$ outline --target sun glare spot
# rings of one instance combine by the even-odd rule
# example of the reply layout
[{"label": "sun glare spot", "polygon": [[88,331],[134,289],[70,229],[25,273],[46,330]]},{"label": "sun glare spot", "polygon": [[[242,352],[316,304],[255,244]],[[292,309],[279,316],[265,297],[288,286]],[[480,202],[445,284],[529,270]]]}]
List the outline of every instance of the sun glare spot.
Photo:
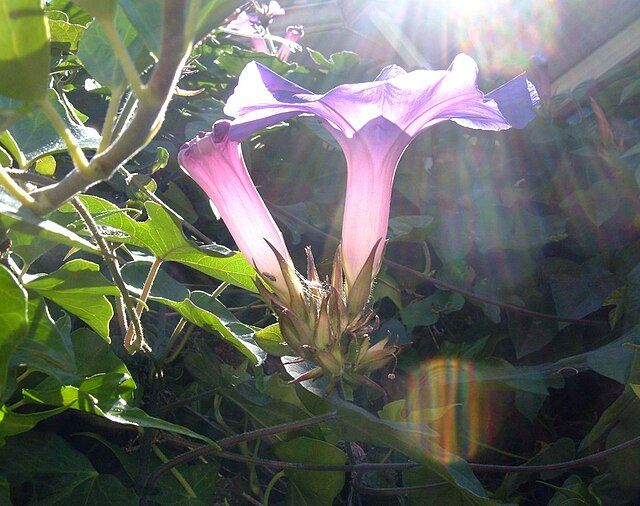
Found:
[{"label": "sun glare spot", "polygon": [[453,358],[436,358],[420,366],[419,370],[410,379],[406,401],[406,421],[430,428],[434,434],[416,442],[421,445],[427,455],[437,458],[446,463],[460,457],[467,459],[477,454],[479,449],[492,441],[495,431],[495,418],[492,407],[492,394],[486,386],[477,379],[472,362]]}]

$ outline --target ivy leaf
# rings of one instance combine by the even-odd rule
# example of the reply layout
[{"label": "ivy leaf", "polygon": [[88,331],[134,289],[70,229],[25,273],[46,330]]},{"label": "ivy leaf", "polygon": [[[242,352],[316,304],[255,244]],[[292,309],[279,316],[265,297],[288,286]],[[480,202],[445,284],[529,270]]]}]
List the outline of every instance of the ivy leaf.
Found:
[{"label": "ivy leaf", "polygon": [[78,5],[95,17],[98,18],[108,19],[113,18],[118,4],[118,0],[74,0]]},{"label": "ivy leaf", "polygon": [[163,10],[163,5],[158,3],[157,0],[119,0],[120,5],[137,31],[144,41],[148,49],[158,56],[161,48],[162,32]]},{"label": "ivy leaf", "polygon": [[435,324],[440,318],[440,314],[449,314],[460,310],[464,305],[465,300],[463,296],[457,293],[451,292],[447,292],[439,290],[434,294],[426,298],[416,302],[411,303],[400,311],[400,315],[409,332],[411,332],[415,326],[429,326]]},{"label": "ivy leaf", "polygon": [[[463,494],[452,485],[439,486],[409,494],[409,504],[417,506],[427,504],[445,504],[448,506],[463,506],[470,503],[466,502]],[[416,467],[418,468],[409,469],[402,472],[403,483],[407,486],[426,485],[432,483],[442,483],[442,478],[426,467]]]},{"label": "ivy leaf", "polygon": [[276,323],[256,331],[254,335],[254,339],[260,347],[268,353],[275,356],[280,357],[287,355],[291,355],[292,349],[285,343],[278,324]]},{"label": "ivy leaf", "polygon": [[[0,445],[3,441],[3,438],[16,435],[22,433],[27,432],[33,428],[40,421],[58,414],[66,410],[67,406],[63,406],[49,410],[30,413],[16,413],[7,409],[6,406],[0,406]],[[0,505],[3,504],[0,500]]]},{"label": "ivy leaf", "polygon": [[[34,108],[28,116],[19,120],[8,129],[13,142],[8,146],[3,138],[3,142],[21,168],[25,168],[39,158],[52,154],[66,152],[66,146],[53,127],[45,113],[39,108]],[[58,95],[56,91],[51,89],[47,97],[64,121],[66,125],[77,141],[79,146],[84,149],[97,149],[101,137],[95,129],[84,126],[75,113],[70,107],[65,107],[61,101],[65,99]]]},{"label": "ivy leaf", "polygon": [[77,316],[95,330],[98,334],[107,339],[109,334],[109,323],[114,314],[112,305],[105,296],[110,295],[114,296],[119,295],[119,290],[101,274],[99,265],[83,259],[75,259],[66,263],[57,270],[48,274],[41,275],[27,283],[26,287],[39,293],[57,304],[64,309]]},{"label": "ivy leaf", "polygon": [[[287,488],[287,503],[300,505],[333,504],[333,501],[343,488],[345,480],[345,473],[340,471],[324,472],[294,471],[285,471],[290,481]],[[278,445],[275,449],[276,456],[283,461],[311,464],[344,465],[347,459],[347,454],[335,446],[323,441],[306,437],[299,437]]]},{"label": "ivy leaf", "polygon": [[47,15],[48,19],[48,23],[51,35],[51,42],[54,47],[57,46],[66,51],[76,51],[78,47],[78,43],[85,30],[85,26],[68,22],[65,15],[63,19],[54,16],[53,14],[59,11],[48,11]]},{"label": "ivy leaf", "polygon": [[232,13],[237,4],[237,0],[201,0],[201,3],[194,32],[192,33],[194,41],[199,41],[209,33],[220,26],[226,17]]},{"label": "ivy leaf", "polygon": [[10,357],[19,344],[25,338],[27,327],[27,295],[25,291],[19,284],[11,272],[7,268],[0,264],[0,293],[2,293],[2,310],[0,313],[0,327],[2,330],[0,333],[0,400],[6,387]]},{"label": "ivy leaf", "polygon": [[114,503],[125,506],[131,506],[138,503],[138,498],[132,490],[127,488],[114,476],[100,474],[93,467],[88,459],[59,436],[53,433],[44,433],[32,432],[21,436],[8,439],[6,445],[0,449],[0,474],[5,475],[14,486],[30,483],[33,488],[35,504],[54,504],[77,505]]},{"label": "ivy leaf", "polygon": [[[12,99],[0,95],[0,132],[5,130],[22,117],[31,111],[32,107],[29,103],[19,100]],[[0,142],[2,141],[2,137],[0,134]]]},{"label": "ivy leaf", "polygon": [[64,227],[52,221],[37,216],[27,209],[21,206],[20,203],[2,189],[0,189],[0,227],[9,229],[29,235],[35,238],[54,242],[77,248],[83,251],[99,254],[100,252],[98,248],[76,234]]},{"label": "ivy leaf", "polygon": [[[79,42],[77,55],[83,64],[86,71],[103,86],[112,88],[122,83],[125,78],[120,64],[115,54],[111,43],[100,23],[96,20],[87,28]],[[136,62],[143,54],[143,44],[135,29],[121,8],[117,8],[115,15],[115,22],[116,30],[133,61]]]},{"label": "ivy leaf", "polygon": [[43,9],[40,0],[0,0],[0,24],[2,28],[0,32],[0,94],[16,99],[28,101],[34,101],[44,99],[47,93],[49,74],[49,36]]},{"label": "ivy leaf", "polygon": [[11,506],[10,493],[10,485],[8,481],[4,476],[0,476],[0,505],[5,506]]},{"label": "ivy leaf", "polygon": [[[106,200],[90,196],[79,197],[94,216],[98,224],[107,227],[103,232],[104,237],[112,241],[133,245],[151,251],[155,257],[167,261],[174,261],[191,267],[215,278],[256,293],[254,281],[257,274],[242,254],[230,251],[218,245],[209,245],[205,247],[199,247],[194,243],[186,239],[182,231],[171,215],[160,205],[150,202],[144,203],[149,219],[141,222],[133,219],[113,204]],[[65,206],[62,211],[75,212],[71,206]]]},{"label": "ivy leaf", "polygon": [[[200,291],[191,292],[161,270],[157,276],[149,296],[149,300],[163,304],[177,311],[183,318],[199,327],[211,332],[218,333],[223,339],[241,352],[254,364],[259,364],[265,359],[266,355],[262,349],[256,345],[253,338],[254,330],[250,327],[242,323],[220,302],[208,293]],[[124,278],[131,285],[134,291],[138,290],[134,286],[140,286],[150,267],[148,262],[138,261],[129,263],[123,267],[122,272]]]},{"label": "ivy leaf", "polygon": [[41,297],[34,294],[28,299],[28,315],[29,327],[25,338],[19,345],[11,360],[11,365],[25,364],[31,369],[40,371],[55,378],[60,383],[76,380],[76,361],[72,342],[68,330],[62,325],[58,325],[52,320],[45,302]]}]

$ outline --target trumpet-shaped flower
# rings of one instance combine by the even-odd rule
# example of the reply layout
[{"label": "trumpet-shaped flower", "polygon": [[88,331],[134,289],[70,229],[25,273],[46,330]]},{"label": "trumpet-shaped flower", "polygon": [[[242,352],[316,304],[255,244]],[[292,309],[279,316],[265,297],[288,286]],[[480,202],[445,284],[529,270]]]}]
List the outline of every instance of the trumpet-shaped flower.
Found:
[{"label": "trumpet-shaped flower", "polygon": [[292,265],[282,234],[270,214],[251,179],[243,159],[240,145],[228,138],[229,122],[222,120],[215,124],[212,132],[208,133],[201,132],[198,136],[182,146],[178,156],[179,163],[185,171],[207,194],[227,226],[238,247],[247,259],[255,265],[257,269],[282,299],[288,301],[290,296],[287,282],[281,260],[287,265]]},{"label": "trumpet-shaped flower", "polygon": [[226,28],[241,35],[251,38],[252,45],[255,51],[269,54],[270,50],[264,37],[267,28],[274,18],[285,14],[284,10],[277,1],[272,0],[267,4],[255,4],[258,6],[250,11],[244,10],[237,15],[236,18],[227,24]]},{"label": "trumpet-shaped flower", "polygon": [[286,27],[285,38],[284,36],[285,41],[289,41],[289,43],[282,43],[276,54],[277,58],[281,60],[286,62],[288,60],[289,56],[292,51],[292,47],[298,47],[297,43],[304,35],[304,30],[302,25],[294,25]]},{"label": "trumpet-shaped flower", "polygon": [[534,88],[522,74],[485,96],[476,86],[478,66],[471,57],[461,54],[456,57],[448,70],[438,71],[417,70],[407,73],[398,66],[387,66],[373,82],[341,85],[322,95],[315,94],[289,81],[256,62],[249,63],[241,74],[236,89],[226,104],[225,113],[234,118],[229,130],[229,137],[234,141],[240,141],[260,129],[301,114],[319,115],[328,130],[342,147],[347,163],[347,184],[342,232],[342,248],[343,266],[348,287],[352,288],[375,247],[372,277],[379,271],[388,224],[392,184],[397,164],[404,150],[421,131],[442,121],[451,120],[465,127],[488,130],[501,130],[513,127],[521,128],[534,118],[534,108],[538,99]]}]

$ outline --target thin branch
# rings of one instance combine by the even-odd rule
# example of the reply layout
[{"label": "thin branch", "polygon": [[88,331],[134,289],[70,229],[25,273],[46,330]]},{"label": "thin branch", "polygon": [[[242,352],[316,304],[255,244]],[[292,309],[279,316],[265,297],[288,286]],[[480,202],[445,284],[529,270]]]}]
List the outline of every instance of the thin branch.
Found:
[{"label": "thin branch", "polygon": [[56,183],[56,180],[47,176],[40,174],[19,169],[5,169],[7,173],[14,179],[31,182],[38,185],[43,186],[51,185]]},{"label": "thin branch", "polygon": [[232,436],[220,440],[216,443],[222,448],[226,448],[231,447],[243,442],[246,442],[264,437],[286,432],[297,430],[335,419],[338,414],[335,412],[317,416],[297,421],[289,422],[283,424],[255,430],[241,434]]},{"label": "thin branch", "polygon": [[444,481],[422,485],[399,487],[369,487],[365,485],[359,480],[354,480],[354,488],[360,493],[366,495],[391,496],[426,490],[426,489],[437,488],[442,486],[451,485],[450,483]]},{"label": "thin branch", "polygon": [[100,142],[97,153],[103,152],[109,145],[111,143],[115,125],[117,120],[120,103],[124,90],[122,86],[118,86],[112,90],[109,104],[106,113],[102,129]]},{"label": "thin branch", "polygon": [[[175,478],[180,484],[185,491],[188,497],[192,498],[197,498],[197,496],[193,489],[181,473],[177,469],[173,468],[171,472]],[[155,455],[164,463],[168,462],[169,460],[156,444],[152,444],[152,449]]]},{"label": "thin branch", "polygon": [[[586,326],[601,326],[608,325],[607,321],[580,319],[563,317],[556,315],[531,310],[524,307],[495,300],[456,286],[405,266],[396,262],[387,259],[383,259],[384,264],[419,278],[435,286],[464,295],[466,298],[499,307],[506,311],[524,314],[534,317]],[[336,237],[325,232],[283,209],[279,208],[273,213],[283,215],[288,219],[292,220],[314,233],[339,244],[340,240]]]},{"label": "thin branch", "polygon": [[112,46],[112,49],[119,62],[124,75],[134,94],[140,99],[145,96],[145,90],[137,70],[126,47],[115,26],[115,19],[110,16],[105,18],[98,18],[99,23]]},{"label": "thin branch", "polygon": [[[162,260],[157,258],[156,258],[152,264],[143,286],[141,295],[138,303],[135,309],[135,313],[138,319],[142,313],[156,277],[162,264]],[[143,335],[138,333],[134,326],[130,325],[127,331],[124,341],[125,348],[131,353],[137,351],[144,343]]]},{"label": "thin branch", "polygon": [[[399,470],[404,470],[422,466],[414,462],[394,463],[366,463],[346,465],[307,464],[264,459],[218,450],[209,446],[206,454],[233,461],[282,470],[320,471],[365,472]],[[640,444],[640,436],[608,449],[580,458],[552,464],[538,465],[521,465],[517,466],[468,463],[469,467],[475,472],[502,473],[524,473],[528,474],[571,469],[588,466],[606,459],[626,449]],[[159,467],[152,476],[153,482],[149,481],[149,486],[153,485],[160,475],[172,467],[167,465],[180,458],[180,463],[187,462],[193,459],[184,460],[181,458],[193,452],[186,452],[163,466]],[[420,488],[429,488],[436,484],[428,484]],[[419,490],[412,488],[408,491]],[[198,456],[203,456],[199,451]]]},{"label": "thin branch", "polygon": [[38,103],[45,114],[59,137],[63,140],[76,169],[85,180],[92,178],[89,163],[77,141],[58,112],[53,105],[47,98]]},{"label": "thin branch", "polygon": [[563,317],[556,315],[531,310],[524,307],[499,301],[483,296],[430,276],[426,274],[415,270],[393,261],[385,259],[384,263],[393,268],[422,279],[440,288],[461,294],[467,298],[499,307],[507,311],[523,314],[533,317],[585,326],[605,326],[609,323],[605,321]]},{"label": "thin branch", "polygon": [[162,48],[157,63],[149,80],[145,87],[145,100],[141,102],[128,126],[107,149],[93,157],[89,165],[88,172],[92,177],[88,182],[78,170],[73,171],[57,184],[44,188],[32,193],[38,204],[38,213],[44,214],[58,207],[75,195],[102,180],[109,179],[116,169],[144,148],[157,132],[162,124],[167,106],[179,78],[182,67],[190,51],[191,44],[185,44],[185,10],[186,0],[164,0],[164,7]]},{"label": "thin branch", "polygon": [[142,183],[131,177],[131,173],[123,167],[119,167],[118,172],[131,184],[138,190],[142,192],[152,201],[163,207],[168,212],[173,216],[186,228],[206,244],[212,244],[215,242],[187,221],[178,213],[174,210],[147,188]]},{"label": "thin branch", "polygon": [[[218,447],[223,448],[263,437],[296,430],[319,424],[334,419],[337,415],[334,411],[332,413],[321,415],[306,419],[260,429],[221,439],[217,443]],[[153,487],[158,479],[167,471],[179,465],[209,454],[216,455],[220,453],[215,446],[205,445],[184,453],[178,456],[166,463],[158,467],[148,480],[147,487],[149,489]],[[235,454],[231,453],[229,455],[235,456]],[[252,459],[252,457],[246,457]]]},{"label": "thin branch", "polygon": [[16,183],[9,173],[6,168],[0,165],[0,185],[5,188],[6,191],[23,205],[26,207],[30,208],[36,204],[35,199]]},{"label": "thin branch", "polygon": [[173,411],[173,410],[183,406],[187,406],[193,402],[203,398],[207,397],[216,393],[220,388],[214,388],[189,397],[188,398],[180,399],[165,405],[160,408],[161,413],[164,414]]},{"label": "thin branch", "polygon": [[130,295],[125,283],[122,277],[117,259],[111,250],[110,246],[101,234],[98,226],[90,212],[86,207],[78,198],[74,198],[71,202],[78,213],[85,223],[101,251],[105,262],[110,272],[112,279],[120,291],[126,312],[131,322],[130,329],[135,330],[136,340],[143,341],[143,329],[139,318],[135,310],[135,305],[133,299]]}]

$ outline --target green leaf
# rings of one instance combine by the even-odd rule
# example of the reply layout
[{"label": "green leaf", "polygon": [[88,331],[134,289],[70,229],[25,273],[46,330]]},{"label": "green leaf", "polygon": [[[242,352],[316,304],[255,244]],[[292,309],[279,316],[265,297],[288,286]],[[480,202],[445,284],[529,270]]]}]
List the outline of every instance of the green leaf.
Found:
[{"label": "green leaf", "polygon": [[409,332],[411,332],[415,326],[429,326],[435,324],[439,319],[441,314],[449,314],[460,310],[464,305],[465,300],[463,296],[457,293],[443,291],[439,290],[434,294],[422,300],[412,303],[400,311],[400,315]]},{"label": "green leaf", "polygon": [[76,487],[71,495],[65,498],[63,502],[59,503],[62,506],[80,506],[110,504],[116,504],[119,506],[135,506],[139,504],[139,498],[133,489],[125,487],[115,476],[108,474],[98,474],[90,479],[86,480]]},{"label": "green leaf", "polygon": [[0,506],[11,506],[12,504],[10,498],[10,485],[8,481],[4,476],[0,476]]},{"label": "green leaf", "polygon": [[[379,418],[359,406],[341,399],[334,395],[327,399],[323,398],[324,388],[309,387],[308,381],[296,386],[299,395],[308,410],[316,414],[325,413],[333,410],[337,411],[336,430],[342,439],[355,442],[361,442],[385,448],[392,448],[427,467],[443,479],[458,488],[471,503],[482,504],[487,503],[486,493],[466,462],[442,449],[437,443],[438,434],[425,424],[419,423],[396,422]],[[313,366],[306,363],[285,364],[285,368],[294,378]]]},{"label": "green leaf", "polygon": [[156,149],[156,157],[154,162],[150,169],[150,173],[153,174],[157,171],[166,167],[169,161],[169,154],[166,148],[161,146],[157,146]]},{"label": "green leaf", "polygon": [[119,0],[120,5],[137,31],[144,41],[148,49],[158,56],[161,48],[162,35],[163,5],[156,0]]},{"label": "green leaf", "polygon": [[[150,294],[149,300],[160,303],[172,308],[188,321],[210,332],[218,333],[223,339],[241,352],[255,364],[261,363],[266,355],[253,341],[254,329],[242,323],[221,303],[209,294],[201,291],[190,292],[184,286],[177,282],[161,270],[156,278]],[[149,262],[137,261],[124,266],[122,273],[126,281],[134,287],[140,286],[150,267]]]},{"label": "green leaf", "polygon": [[118,0],[74,0],[76,3],[93,16],[97,18],[109,19],[113,18],[118,4]]},{"label": "green leaf", "polygon": [[[412,493],[408,495],[409,503],[416,506],[428,504],[441,504],[449,506],[464,506],[468,504],[465,500],[464,495],[457,489],[449,484],[448,484]],[[433,483],[442,483],[442,478],[426,467],[419,467],[406,470],[402,473],[404,485],[409,486],[425,485]]]},{"label": "green leaf", "polygon": [[285,343],[280,330],[279,325],[276,323],[256,331],[254,335],[254,339],[260,347],[268,353],[275,356],[280,357],[287,355],[291,355],[291,348]]},{"label": "green leaf", "polygon": [[9,365],[9,359],[21,341],[25,338],[27,327],[27,294],[12,274],[4,265],[0,264],[0,293],[2,293],[2,308],[0,314],[0,399],[6,387]]},{"label": "green leaf", "polygon": [[[175,261],[191,267],[215,278],[254,292],[257,292],[254,282],[256,272],[242,254],[233,252],[215,244],[200,248],[194,243],[186,239],[180,228],[172,216],[162,206],[148,201],[145,205],[148,216],[148,220],[140,222],[133,219],[113,204],[97,197],[83,196],[80,198],[94,216],[98,224],[108,227],[102,234],[111,241],[129,244],[151,251],[155,257],[167,261]],[[62,210],[75,213],[71,205]]]},{"label": "green leaf", "polygon": [[[30,115],[11,125],[9,131],[15,144],[14,151],[19,148],[19,153],[12,152],[12,146],[6,146],[19,164],[20,168],[24,168],[39,158],[51,154],[61,153],[68,151],[65,144],[52,126],[48,118],[41,108],[34,108]],[[56,91],[51,89],[48,96],[49,100],[62,118],[73,135],[81,148],[94,150],[99,146],[100,136],[95,129],[84,126],[71,107],[65,107],[62,102],[67,100],[64,96],[59,96]]]},{"label": "green leaf", "polygon": [[557,258],[546,259],[543,265],[543,273],[550,286],[558,315],[573,318],[582,318],[599,309],[607,298],[621,283],[611,272],[601,257],[593,257],[582,264],[577,264],[569,260]]},{"label": "green leaf", "polygon": [[402,241],[419,242],[426,241],[429,236],[434,219],[432,216],[419,215],[415,216],[399,216],[391,218],[389,222],[388,237],[389,241]]},{"label": "green leaf", "polygon": [[563,506],[572,505],[599,506],[603,504],[592,495],[586,485],[578,475],[572,475],[564,481],[562,488],[549,483],[544,483],[557,491],[548,503],[548,506]]},{"label": "green leaf", "polygon": [[73,505],[106,504],[112,503],[126,506],[132,506],[138,503],[136,495],[129,489],[125,488],[115,476],[99,474],[84,455],[70,446],[65,440],[53,433],[43,433],[31,432],[24,435],[8,439],[6,445],[0,449],[0,474],[6,476],[14,486],[30,483],[33,488],[35,504],[48,505]]},{"label": "green leaf", "polygon": [[256,61],[266,66],[278,74],[285,75],[289,72],[297,69],[297,64],[284,62],[269,54],[259,53],[234,46],[226,47],[222,48],[216,62],[217,66],[233,76],[238,76],[247,64],[252,61]]},{"label": "green leaf", "polygon": [[[122,375],[131,378],[131,374],[124,363],[114,352],[111,346],[102,338],[99,335],[87,328],[82,328],[74,331],[71,335],[71,340],[76,363],[77,375],[87,377],[102,373],[113,373]],[[136,386],[132,379],[122,384],[125,387],[129,390],[134,390]]]},{"label": "green leaf", "polygon": [[[79,42],[77,55],[90,75],[103,86],[112,88],[124,82],[124,75],[111,43],[100,23],[96,20],[87,28]],[[121,8],[117,8],[115,19],[116,30],[129,53],[132,60],[136,62],[143,54],[143,45],[135,29]]]},{"label": "green leaf", "polygon": [[64,309],[77,316],[85,322],[99,334],[108,340],[109,332],[109,323],[114,314],[112,304],[107,300],[106,295],[119,296],[119,290],[101,274],[99,265],[83,259],[75,259],[66,263],[57,270],[48,274],[41,275],[25,284],[28,289],[36,291],[57,304]]},{"label": "green leaf", "polygon": [[[527,461],[525,465],[533,465],[552,464],[573,459],[576,451],[574,441],[568,438],[560,438],[544,448],[532,458]],[[506,475],[500,489],[507,495],[511,495],[516,492],[519,486],[527,482],[530,478],[526,474],[518,473],[511,473]],[[541,478],[546,479],[551,479],[563,474],[563,470],[541,473]]]},{"label": "green leaf", "polygon": [[55,158],[51,155],[47,155],[35,161],[35,171],[40,174],[50,176],[55,174],[56,166],[56,162]]},{"label": "green leaf", "polygon": [[192,36],[195,41],[199,41],[209,33],[220,26],[226,17],[231,14],[238,4],[237,0],[200,0],[201,4],[196,17],[197,23],[193,32]]},{"label": "green leaf", "polygon": [[25,208],[21,206],[19,202],[0,188],[0,227],[30,235],[36,238],[77,248],[84,251],[99,254],[100,250],[95,246],[66,228],[46,219],[37,216]]},{"label": "green leaf", "polygon": [[[344,486],[345,472],[320,472],[298,471],[285,471],[290,481],[287,492],[288,498],[287,504],[332,505],[334,499],[340,492]],[[344,452],[335,446],[323,441],[306,437],[299,437],[276,446],[275,453],[279,459],[285,461],[312,464],[339,465],[345,464],[347,456]]]},{"label": "green leaf", "polygon": [[0,406],[0,444],[6,436],[12,436],[29,431],[40,421],[58,414],[66,410],[67,406],[63,406],[49,410],[26,414],[9,411],[6,406]]},{"label": "green leaf", "polygon": [[[12,159],[9,153],[1,146],[0,147],[0,166],[5,167],[10,167],[12,164]],[[0,128],[1,130],[1,125]]]},{"label": "green leaf", "polygon": [[49,73],[49,36],[41,0],[0,0],[0,24],[2,28],[0,32],[0,94],[20,100],[33,101],[44,99],[47,93]]},{"label": "green leaf", "polygon": [[54,47],[58,46],[65,51],[76,51],[78,47],[78,43],[86,28],[82,25],[71,23],[66,19],[54,19],[52,15],[52,11],[48,11],[48,23],[51,35],[51,42]]},{"label": "green leaf", "polygon": [[19,345],[11,360],[12,365],[25,364],[31,369],[40,371],[55,378],[59,382],[72,381],[77,378],[75,358],[73,347],[69,333],[62,325],[58,325],[52,320],[45,302],[41,297],[35,295],[28,298],[28,314],[29,326],[26,337]]},{"label": "green leaf", "polygon": [[638,142],[632,147],[626,151],[625,152],[622,156],[622,158],[625,158],[633,156],[640,154],[640,142]]},{"label": "green leaf", "polygon": [[623,89],[620,95],[619,104],[621,104],[630,98],[637,96],[640,92],[640,80],[636,79],[626,86]]},{"label": "green leaf", "polygon": [[[27,114],[32,110],[32,106],[28,103],[23,101],[11,99],[0,95],[0,132],[2,132],[8,128],[22,117]],[[0,137],[0,142],[2,142],[4,133]]]},{"label": "green leaf", "polygon": [[132,407],[121,401],[112,405],[104,414],[106,418],[117,423],[126,424],[148,428],[153,428],[187,436],[217,447],[216,443],[207,437],[197,433],[187,428],[149,415],[139,408]]}]

